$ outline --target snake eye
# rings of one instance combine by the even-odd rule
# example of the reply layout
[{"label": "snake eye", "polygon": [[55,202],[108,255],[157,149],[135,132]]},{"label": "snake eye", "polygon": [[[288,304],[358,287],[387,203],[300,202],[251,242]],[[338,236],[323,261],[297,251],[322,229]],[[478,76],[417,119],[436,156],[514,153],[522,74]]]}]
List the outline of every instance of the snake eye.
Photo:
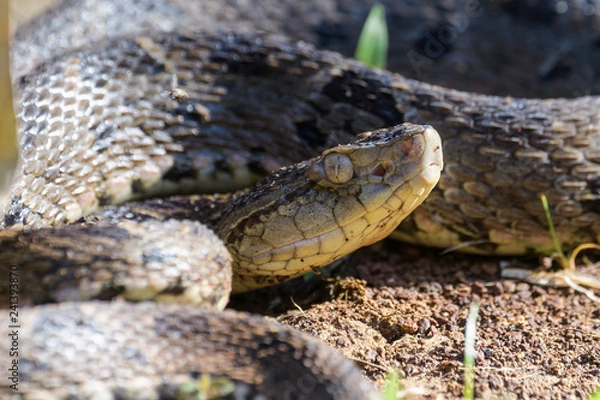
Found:
[{"label": "snake eye", "polygon": [[335,153],[331,153],[326,155],[323,161],[324,171],[327,178],[334,183],[340,184],[348,182],[354,176],[354,169],[353,164],[349,157],[343,154]]}]

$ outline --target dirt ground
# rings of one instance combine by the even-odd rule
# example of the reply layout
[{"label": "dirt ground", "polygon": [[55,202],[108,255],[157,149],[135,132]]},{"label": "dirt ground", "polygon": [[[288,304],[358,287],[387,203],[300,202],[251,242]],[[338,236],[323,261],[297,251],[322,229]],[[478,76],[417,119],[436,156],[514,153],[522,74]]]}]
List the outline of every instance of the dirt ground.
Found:
[{"label": "dirt ground", "polygon": [[[356,362],[370,379],[380,386],[386,372],[396,369],[401,373],[403,388],[411,390],[415,399],[460,398],[463,390],[463,358],[465,321],[471,302],[479,302],[480,308],[477,322],[475,383],[476,397],[488,399],[587,399],[600,383],[600,305],[570,288],[543,287],[500,277],[502,267],[533,269],[540,261],[465,256],[458,254],[440,255],[438,250],[413,247],[390,241],[360,251],[347,260],[328,277],[322,276],[306,281],[297,280],[278,288],[232,298],[231,307],[255,311],[266,310],[282,322],[310,333],[322,339]],[[599,268],[578,269],[600,278]]]}]

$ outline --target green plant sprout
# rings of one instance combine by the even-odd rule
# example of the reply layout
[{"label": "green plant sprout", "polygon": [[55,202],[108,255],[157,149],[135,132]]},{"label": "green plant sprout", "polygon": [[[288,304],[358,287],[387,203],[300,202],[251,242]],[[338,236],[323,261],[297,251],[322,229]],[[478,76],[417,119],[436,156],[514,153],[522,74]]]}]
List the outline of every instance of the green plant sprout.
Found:
[{"label": "green plant sprout", "polygon": [[381,392],[381,396],[383,400],[397,400],[397,394],[402,388],[400,375],[397,370],[392,370],[387,373],[382,388]]},{"label": "green plant sprout", "polygon": [[384,69],[386,64],[388,49],[388,30],[385,15],[385,10],[382,4],[376,2],[372,7],[366,20],[360,35],[355,53],[355,58],[369,66]]},{"label": "green plant sprout", "polygon": [[584,293],[591,299],[600,303],[600,298],[596,297],[593,292],[582,287],[581,285],[596,288],[600,288],[600,282],[592,277],[576,273],[576,258],[582,250],[595,249],[600,250],[600,245],[592,243],[585,243],[578,246],[567,256],[563,251],[551,217],[548,201],[545,195],[541,195],[541,200],[547,221],[550,235],[551,235],[558,261],[563,270],[556,273],[556,277],[561,279],[569,286],[575,290]]},{"label": "green plant sprout", "polygon": [[600,281],[592,276],[577,272],[576,259],[580,252],[584,250],[593,249],[600,250],[600,245],[592,243],[585,243],[578,246],[571,252],[567,256],[563,251],[553,222],[550,214],[549,205],[545,195],[541,195],[541,200],[548,225],[548,231],[552,239],[555,253],[548,259],[557,261],[562,269],[555,272],[550,272],[546,270],[541,270],[532,271],[519,268],[507,268],[502,271],[502,277],[507,278],[520,279],[537,285],[559,287],[569,286],[576,291],[584,294],[593,301],[600,302],[600,298],[595,295],[593,291],[585,288],[600,288]]},{"label": "green plant sprout", "polygon": [[548,225],[549,232],[551,236],[555,250],[559,257],[561,265],[566,269],[568,263],[565,263],[568,259],[564,253],[559,242],[550,212],[548,202],[546,197],[543,193],[541,196],[542,207],[543,207]]},{"label": "green plant sprout", "polygon": [[598,387],[594,393],[593,392],[589,399],[590,400],[600,400],[600,386],[598,386]]},{"label": "green plant sprout", "polygon": [[472,400],[474,397],[475,371],[474,373],[475,357],[475,348],[476,326],[479,308],[479,302],[473,302],[470,306],[466,322],[465,329],[464,367],[463,398],[467,400]]},{"label": "green plant sprout", "polygon": [[207,374],[203,374],[194,382],[185,383],[180,386],[176,395],[176,400],[205,400],[225,398],[228,396],[233,394],[235,390],[235,384],[230,379],[223,377],[213,377]]},{"label": "green plant sprout", "polygon": [[576,270],[575,259],[582,250],[591,249],[596,249],[600,250],[600,245],[592,243],[585,243],[578,246],[571,252],[569,256],[566,256],[561,247],[551,216],[547,199],[545,195],[541,195],[541,199],[548,225],[550,234],[552,238],[556,253],[559,256],[558,261],[565,270]]}]

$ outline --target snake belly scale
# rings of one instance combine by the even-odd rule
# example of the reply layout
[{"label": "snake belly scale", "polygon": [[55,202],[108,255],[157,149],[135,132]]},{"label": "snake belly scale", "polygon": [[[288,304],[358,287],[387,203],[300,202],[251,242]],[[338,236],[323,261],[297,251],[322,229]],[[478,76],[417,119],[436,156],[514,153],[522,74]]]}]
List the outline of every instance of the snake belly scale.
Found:
[{"label": "snake belly scale", "polygon": [[[22,313],[32,345],[23,347],[23,397],[64,398],[101,394],[119,398],[136,398],[143,392],[151,398],[174,398],[180,385],[204,373],[229,376],[274,397],[291,387],[297,398],[369,398],[373,391],[351,364],[312,339],[266,320],[239,314],[207,312],[192,306],[88,302],[76,305],[73,300],[121,298],[199,304],[222,309],[231,288],[226,265],[234,258],[233,289],[244,290],[275,283],[328,263],[361,246],[383,238],[406,216],[395,235],[406,241],[443,247],[470,244],[464,250],[497,255],[547,251],[550,245],[538,194],[547,193],[564,247],[600,239],[600,140],[597,98],[530,100],[468,94],[417,82],[386,71],[379,71],[307,44],[265,35],[200,33],[193,19],[214,15],[227,21],[229,2],[204,1],[192,10],[185,3],[135,0],[128,9],[117,2],[67,1],[16,35],[29,57],[16,55],[14,71],[20,129],[20,161],[0,231],[0,251],[3,267],[20,266],[24,303],[66,302],[58,305],[36,306]],[[230,191],[256,183],[263,176],[293,162],[248,190],[231,195],[176,197],[109,206],[156,195]],[[90,14],[111,24],[108,42],[92,25],[78,26]],[[443,163],[437,135],[430,124],[442,135],[445,170],[440,182],[423,205],[407,217],[434,186]],[[259,1],[235,5],[242,30],[247,31],[244,7],[262,9]],[[122,28],[129,12],[140,18],[140,30]],[[68,43],[79,50],[55,51],[50,43]],[[99,44],[76,43],[82,31]],[[112,366],[101,373],[84,367],[99,363]],[[197,221],[205,222],[225,241],[224,245]],[[155,11],[171,16],[153,24]],[[202,274],[195,271],[193,263],[202,265]]]}]

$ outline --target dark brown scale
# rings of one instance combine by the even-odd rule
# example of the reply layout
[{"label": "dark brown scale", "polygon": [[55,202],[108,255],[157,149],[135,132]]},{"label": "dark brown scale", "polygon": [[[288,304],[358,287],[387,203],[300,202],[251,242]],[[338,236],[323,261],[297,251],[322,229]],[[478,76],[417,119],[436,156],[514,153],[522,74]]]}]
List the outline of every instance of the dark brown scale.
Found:
[{"label": "dark brown scale", "polygon": [[[78,398],[83,393],[89,393],[90,387],[106,389],[104,393],[119,398],[137,398],[134,393],[143,393],[161,399],[181,398],[186,388],[198,387],[203,375],[213,381],[216,388],[222,376],[233,387],[238,398],[254,398],[259,395],[269,398],[320,399],[375,399],[371,386],[352,363],[314,338],[273,321],[243,313],[210,311],[188,306],[147,303],[113,303],[90,302],[80,305],[69,303],[36,307],[21,318],[23,329],[19,332],[28,338],[26,347],[20,348],[21,378],[20,393],[27,395],[36,393],[33,389],[45,386],[44,398],[63,398],[66,392]],[[49,385],[47,376],[40,373],[35,364],[41,364],[48,370],[54,370],[54,379],[61,382],[59,387]],[[57,357],[53,346],[64,349],[73,347],[72,337],[76,337],[78,352],[63,352],[61,357]],[[116,375],[97,372],[98,365],[110,364]],[[99,345],[106,347],[102,352],[94,351]],[[43,326],[46,335],[37,334]],[[123,319],[127,314],[136,317]],[[113,383],[119,378],[121,385]]]}]

